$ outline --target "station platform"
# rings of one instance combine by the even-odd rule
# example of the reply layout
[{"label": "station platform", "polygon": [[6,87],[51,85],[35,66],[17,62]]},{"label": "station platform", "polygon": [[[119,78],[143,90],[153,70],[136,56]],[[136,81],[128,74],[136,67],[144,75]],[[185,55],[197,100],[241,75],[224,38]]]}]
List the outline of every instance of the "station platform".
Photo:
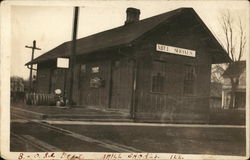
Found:
[{"label": "station platform", "polygon": [[37,106],[21,104],[14,104],[12,105],[11,106],[11,116],[18,116],[16,115],[22,116],[29,119],[51,120],[70,120],[74,121],[75,120],[80,121],[78,120],[87,121],[107,121],[126,122],[133,122],[130,118],[130,114],[125,112],[118,111],[112,110],[105,110],[99,109],[95,107],[89,106],[75,106],[71,107],[63,106]]},{"label": "station platform", "polygon": [[[75,106],[71,107],[51,106],[44,106],[26,105],[21,103],[19,104],[12,104],[10,110],[11,108],[11,119],[16,118],[34,119],[41,120],[64,121],[71,121],[104,122],[134,122],[165,123],[170,123],[172,122],[167,122],[144,120],[132,119],[129,112],[120,111],[116,110],[104,110],[97,107],[91,106]],[[245,125],[245,111],[237,110],[212,110],[211,108],[209,115],[209,123],[206,124],[215,125]],[[17,117],[17,115],[20,116],[22,117]]]}]

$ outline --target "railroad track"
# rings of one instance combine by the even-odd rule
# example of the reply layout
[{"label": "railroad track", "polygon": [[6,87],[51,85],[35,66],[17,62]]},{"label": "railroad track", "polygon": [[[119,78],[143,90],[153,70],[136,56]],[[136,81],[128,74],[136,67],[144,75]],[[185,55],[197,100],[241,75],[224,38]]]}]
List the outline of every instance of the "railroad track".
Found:
[{"label": "railroad track", "polygon": [[12,132],[11,135],[14,138],[18,139],[20,141],[24,143],[22,144],[28,144],[35,148],[39,151],[43,152],[47,152],[62,151],[62,150],[56,147],[43,142],[44,141],[41,141],[37,139],[32,136],[28,135],[18,135]]},{"label": "railroad track", "polygon": [[[144,151],[131,147],[116,143],[111,141],[99,140],[80,134],[74,132],[58,127],[52,125],[47,123],[44,121],[32,119],[27,119],[23,116],[12,113],[13,118],[19,118],[12,121],[17,122],[26,123],[30,122],[34,123],[39,126],[66,136],[77,139],[83,142],[83,143],[86,142],[91,143],[110,150],[117,152],[142,152]],[[30,135],[19,135],[15,133],[11,133],[11,135],[20,140],[32,145],[37,148],[43,151],[62,151],[62,149],[51,145],[36,138]]]}]

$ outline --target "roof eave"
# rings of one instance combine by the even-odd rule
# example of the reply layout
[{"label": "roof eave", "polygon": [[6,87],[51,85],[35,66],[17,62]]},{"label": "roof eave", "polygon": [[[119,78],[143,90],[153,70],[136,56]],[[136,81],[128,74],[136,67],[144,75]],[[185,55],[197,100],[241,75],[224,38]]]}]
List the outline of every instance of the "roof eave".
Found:
[{"label": "roof eave", "polygon": [[216,58],[213,60],[212,59],[212,64],[216,64],[227,63],[232,63],[233,62],[231,58],[228,56],[222,56],[224,57]]},{"label": "roof eave", "polygon": [[[89,52],[82,54],[77,54],[77,56],[83,56],[83,55],[87,56],[91,54],[96,52],[100,52],[105,50],[109,50],[116,49],[122,47],[132,47],[133,45],[133,43],[132,42],[128,42],[126,43],[114,46],[103,48]],[[34,59],[34,60],[27,63],[24,65],[26,66],[34,64],[36,64],[48,61],[55,60],[55,59],[61,57],[60,56],[53,58],[49,59],[39,60]]]}]

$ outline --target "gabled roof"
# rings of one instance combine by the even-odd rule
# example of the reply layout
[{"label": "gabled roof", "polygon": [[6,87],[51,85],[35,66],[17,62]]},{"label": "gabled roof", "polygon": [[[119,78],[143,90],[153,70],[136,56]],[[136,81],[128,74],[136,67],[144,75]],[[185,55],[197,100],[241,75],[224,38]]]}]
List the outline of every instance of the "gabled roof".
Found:
[{"label": "gabled roof", "polygon": [[239,76],[245,71],[246,67],[246,61],[235,61],[237,62],[230,63],[227,69],[224,71],[223,76],[224,78],[229,77],[237,77]]},{"label": "gabled roof", "polygon": [[[87,54],[104,49],[109,48],[116,47],[124,45],[128,45],[135,41],[143,35],[175,15],[186,14],[185,10],[186,11],[191,11],[198,20],[200,20],[204,28],[205,25],[199,17],[192,8],[181,8],[168,12],[155,16],[126,25],[125,25],[112,29],[102,32],[86,37],[76,40],[76,55],[82,55]],[[69,41],[62,44],[42,55],[27,63],[26,65],[37,63],[57,58],[58,57],[68,57],[71,55],[71,51],[72,41]],[[231,61],[225,51],[207,28],[205,28],[209,33],[212,38],[218,45],[214,47],[219,51],[215,54],[218,58],[218,62],[214,63],[227,62]]]}]

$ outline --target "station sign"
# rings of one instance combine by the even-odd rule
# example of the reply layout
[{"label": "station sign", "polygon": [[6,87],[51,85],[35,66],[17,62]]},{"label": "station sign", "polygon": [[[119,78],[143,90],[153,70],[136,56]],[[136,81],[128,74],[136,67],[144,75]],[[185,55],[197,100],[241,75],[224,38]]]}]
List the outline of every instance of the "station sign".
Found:
[{"label": "station sign", "polygon": [[69,58],[57,58],[57,68],[69,68]]},{"label": "station sign", "polygon": [[181,48],[170,46],[160,44],[156,44],[156,51],[164,52],[178,55],[186,56],[191,57],[195,57],[196,55],[196,51],[188,49]]}]

